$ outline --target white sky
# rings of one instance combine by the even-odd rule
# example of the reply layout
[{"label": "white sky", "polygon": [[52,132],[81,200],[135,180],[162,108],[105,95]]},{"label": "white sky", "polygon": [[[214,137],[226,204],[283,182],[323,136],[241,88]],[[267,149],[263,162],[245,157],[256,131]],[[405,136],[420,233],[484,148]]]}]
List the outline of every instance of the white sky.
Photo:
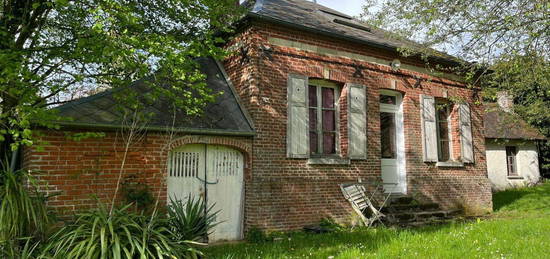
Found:
[{"label": "white sky", "polygon": [[[317,0],[317,3],[336,10],[351,16],[357,16],[362,13],[362,5],[363,7],[365,1],[363,0]],[[314,0],[310,0],[308,1],[312,1]]]},{"label": "white sky", "polygon": [[[362,7],[364,3],[364,0],[317,0],[317,3],[336,10],[351,16],[357,16],[362,13]],[[241,4],[244,0],[240,0]],[[308,1],[314,1],[312,0],[305,0]]]}]

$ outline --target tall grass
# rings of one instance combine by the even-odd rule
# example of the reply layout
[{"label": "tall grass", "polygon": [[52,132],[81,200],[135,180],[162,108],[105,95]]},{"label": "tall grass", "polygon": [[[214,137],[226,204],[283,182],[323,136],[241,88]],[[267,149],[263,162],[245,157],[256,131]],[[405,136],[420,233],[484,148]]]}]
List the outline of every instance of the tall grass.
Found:
[{"label": "tall grass", "polygon": [[28,251],[37,247],[34,244],[44,239],[52,220],[46,208],[44,195],[37,191],[34,180],[24,171],[15,171],[5,170],[1,173],[0,180],[0,256],[8,256],[23,251]]}]

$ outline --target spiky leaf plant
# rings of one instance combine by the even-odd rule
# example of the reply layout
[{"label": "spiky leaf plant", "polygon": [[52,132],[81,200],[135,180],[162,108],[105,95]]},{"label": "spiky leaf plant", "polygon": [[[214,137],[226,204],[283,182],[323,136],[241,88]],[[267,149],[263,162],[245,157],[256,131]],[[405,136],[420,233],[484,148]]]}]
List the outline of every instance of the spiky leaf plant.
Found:
[{"label": "spiky leaf plant", "polygon": [[35,181],[29,174],[24,171],[20,171],[2,170],[0,178],[0,250],[5,251],[12,251],[16,252],[21,249],[33,247],[32,242],[38,242],[44,238],[52,220],[46,208],[45,203],[46,198],[43,194],[37,191]]},{"label": "spiky leaf plant", "polygon": [[189,196],[185,202],[176,198],[170,197],[170,203],[168,207],[169,222],[177,240],[185,240],[198,241],[210,234],[213,228],[221,222],[216,222],[216,218],[219,211],[214,211],[214,204],[207,207],[206,203],[200,198],[196,198]]},{"label": "spiky leaf plant", "polygon": [[62,257],[67,258],[187,258],[196,258],[198,252],[189,246],[189,242],[173,240],[173,234],[168,227],[167,219],[159,216],[155,211],[152,215],[139,214],[129,210],[130,205],[114,209],[110,212],[101,204],[98,208],[79,214],[75,222],[64,227],[51,237],[47,250],[56,258]]}]

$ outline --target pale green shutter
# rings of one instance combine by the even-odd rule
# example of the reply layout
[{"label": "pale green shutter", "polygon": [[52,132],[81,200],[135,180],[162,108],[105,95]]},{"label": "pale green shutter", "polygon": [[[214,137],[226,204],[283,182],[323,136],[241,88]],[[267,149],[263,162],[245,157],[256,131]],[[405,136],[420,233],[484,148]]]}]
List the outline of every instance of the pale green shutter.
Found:
[{"label": "pale green shutter", "polygon": [[461,134],[461,145],[462,161],[468,163],[474,163],[474,157],[473,142],[471,126],[471,115],[470,108],[468,104],[460,104],[459,107],[460,130]]},{"label": "pale green shutter", "polygon": [[366,159],[367,151],[367,127],[366,122],[367,110],[366,87],[354,84],[347,84],[348,94],[348,131],[349,135],[348,142],[348,151],[350,159]]},{"label": "pale green shutter", "polygon": [[308,124],[309,126],[308,113],[308,79],[306,76],[293,74],[289,74],[287,85],[288,115],[287,113],[287,156],[293,158],[309,158],[309,131]]},{"label": "pale green shutter", "polygon": [[437,128],[436,115],[435,102],[435,98],[432,96],[424,95],[420,95],[421,105],[422,136],[423,154],[423,158],[425,162],[438,162]]}]

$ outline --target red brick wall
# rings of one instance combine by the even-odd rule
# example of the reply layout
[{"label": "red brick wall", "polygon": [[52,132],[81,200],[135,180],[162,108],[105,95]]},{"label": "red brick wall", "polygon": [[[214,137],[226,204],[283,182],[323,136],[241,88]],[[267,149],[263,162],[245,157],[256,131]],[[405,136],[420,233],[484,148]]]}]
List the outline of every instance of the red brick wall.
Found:
[{"label": "red brick wall", "polygon": [[[447,208],[460,206],[490,210],[492,206],[490,187],[486,174],[484,139],[482,132],[482,107],[473,102],[478,100],[476,90],[454,81],[438,78],[415,72],[401,70],[395,73],[388,67],[340,57],[330,57],[286,47],[275,46],[268,43],[268,37],[275,37],[366,55],[395,58],[389,54],[364,46],[345,42],[291,29],[256,22],[235,38],[232,44],[238,42],[248,50],[246,59],[239,53],[226,60],[225,65],[230,76],[253,119],[257,132],[253,145],[252,178],[246,183],[246,225],[276,230],[294,229],[317,222],[324,217],[335,217],[342,220],[349,219],[350,208],[340,192],[338,183],[355,182],[359,178],[368,183],[380,182],[379,88],[390,88],[394,79],[396,83],[396,90],[403,93],[408,193],[420,200],[437,202]],[[290,159],[286,157],[286,142],[287,106],[286,99],[287,79],[289,72],[322,79],[326,69],[330,70],[329,80],[342,84],[355,83],[366,85],[368,89],[368,158],[364,160],[352,160],[351,165],[307,165],[307,159]],[[419,103],[419,94],[426,94],[438,97],[459,97],[471,103],[475,157],[475,163],[461,168],[438,168],[432,163],[424,163],[422,159],[421,127]],[[340,138],[342,155],[347,156],[346,105],[341,105]],[[452,114],[454,159],[460,157],[457,115],[456,109]],[[358,64],[367,68],[362,71],[364,78],[354,77],[355,68],[337,62]],[[261,46],[269,46],[273,52],[269,55],[261,50]],[[419,65],[419,61],[404,59],[406,63]],[[347,94],[343,87],[341,97]]]},{"label": "red brick wall", "polygon": [[[91,138],[76,141],[69,138],[67,136],[81,131],[42,131],[41,139],[49,143],[41,146],[33,146],[24,150],[24,167],[32,172],[41,184],[41,190],[50,195],[55,195],[48,199],[48,205],[56,209],[62,215],[97,206],[98,202],[109,203],[114,199],[118,180],[133,176],[132,181],[147,184],[155,198],[159,198],[160,204],[164,205],[167,199],[166,180],[166,159],[169,151],[182,145],[196,143],[226,145],[240,150],[245,155],[246,163],[245,174],[249,175],[251,142],[248,138],[233,137],[201,136],[193,135],[169,137],[168,135],[157,133],[139,133],[126,151],[126,141],[127,133],[117,132],[105,132],[105,137]],[[120,201],[122,196],[119,190],[115,200]]]},{"label": "red brick wall", "polygon": [[[337,184],[345,182],[355,182],[360,178],[372,187],[381,180],[380,161],[379,88],[390,88],[395,80],[396,89],[404,94],[405,147],[408,194],[421,200],[438,202],[446,207],[455,207],[463,203],[470,207],[492,208],[490,186],[486,174],[484,139],[482,133],[482,107],[473,102],[478,99],[476,91],[456,82],[402,70],[395,72],[388,67],[340,57],[330,57],[284,47],[270,46],[272,50],[292,55],[271,54],[271,59],[259,49],[261,45],[268,46],[267,37],[272,36],[365,55],[394,58],[393,54],[363,46],[299,31],[259,23],[242,30],[230,44],[242,47],[249,58],[243,58],[239,51],[225,61],[225,67],[252,119],[258,134],[254,138],[191,136],[179,141],[179,146],[188,143],[210,143],[234,146],[245,153],[247,168],[245,172],[245,228],[256,226],[273,230],[298,229],[305,225],[319,222],[322,217],[332,217],[347,222],[352,213]],[[323,79],[326,69],[330,71],[328,79],[340,83],[358,83],[368,86],[368,151],[366,160],[352,160],[351,165],[308,165],[306,159],[287,159],[286,154],[286,137],[287,111],[286,94],[288,73],[296,73]],[[68,140],[62,132],[46,131],[43,138],[50,143],[41,152],[34,147],[25,150],[25,166],[50,185],[43,187],[47,192],[61,192],[49,201],[50,205],[65,211],[69,211],[96,206],[93,196],[107,202],[113,199],[124,150],[124,143],[117,132],[108,132],[105,138],[79,141]],[[471,103],[475,157],[475,163],[461,168],[439,168],[422,161],[422,154],[419,94],[427,94],[439,97],[450,96],[461,97]],[[165,173],[166,154],[170,148],[170,140],[163,134],[149,133],[131,146],[123,172],[123,176],[134,174],[151,186],[162,201],[166,200]],[[343,156],[347,155],[346,87],[342,88],[340,103],[340,146]],[[453,122],[454,157],[458,158],[460,151],[457,132],[458,124]],[[355,70],[349,63],[363,65],[363,78],[353,77]],[[419,60],[403,59],[403,63],[420,64]]]}]

